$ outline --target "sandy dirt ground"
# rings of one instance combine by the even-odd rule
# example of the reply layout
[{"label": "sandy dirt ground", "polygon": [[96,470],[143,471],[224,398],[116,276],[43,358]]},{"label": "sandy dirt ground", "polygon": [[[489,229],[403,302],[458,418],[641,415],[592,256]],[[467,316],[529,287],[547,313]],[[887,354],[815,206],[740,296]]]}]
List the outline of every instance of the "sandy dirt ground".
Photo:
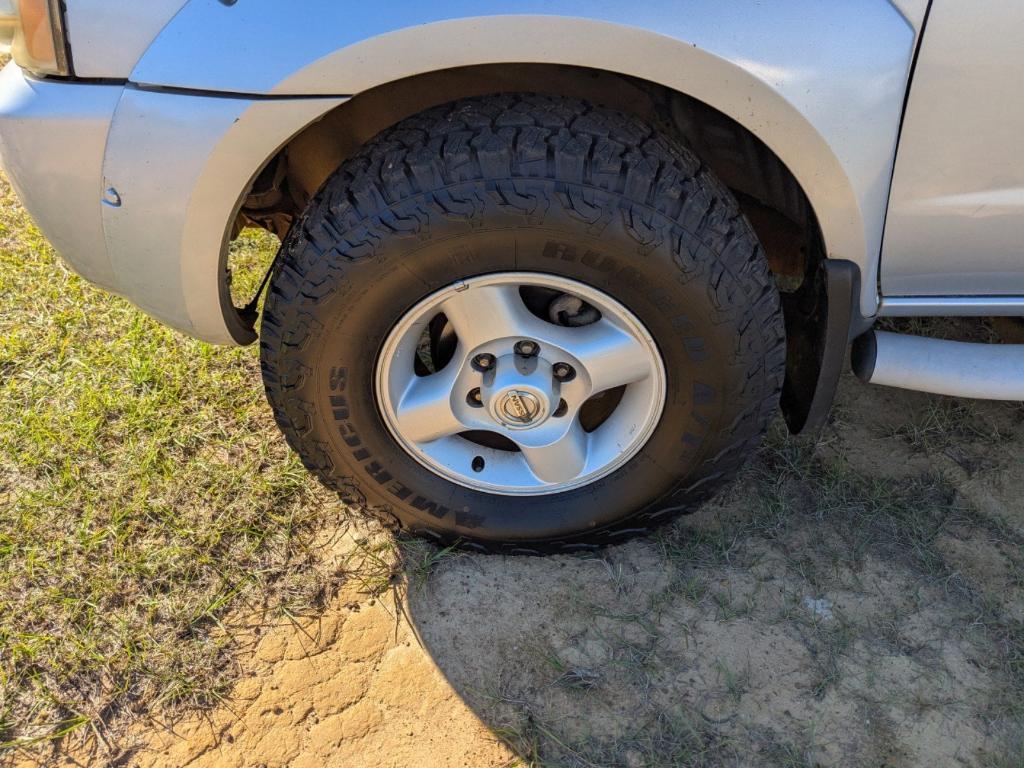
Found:
[{"label": "sandy dirt ground", "polygon": [[[239,659],[239,681],[220,707],[168,722],[133,726],[114,751],[52,755],[49,763],[169,767],[236,766],[456,767],[539,766],[839,765],[888,766],[1017,765],[1024,669],[1024,559],[1024,409],[1020,405],[971,403],[861,386],[847,377],[832,423],[815,445],[786,438],[778,427],[750,469],[714,503],[660,535],[587,556],[512,558],[438,553],[413,545],[391,589],[372,589],[373,565],[354,575],[321,616],[264,628]],[[359,548],[350,532],[338,540],[340,556]]]}]

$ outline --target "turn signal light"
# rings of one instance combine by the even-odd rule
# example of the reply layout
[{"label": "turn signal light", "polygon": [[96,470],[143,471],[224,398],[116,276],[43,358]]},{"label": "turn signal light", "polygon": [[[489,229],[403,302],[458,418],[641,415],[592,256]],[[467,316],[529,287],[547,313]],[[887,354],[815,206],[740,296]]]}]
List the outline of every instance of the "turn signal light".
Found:
[{"label": "turn signal light", "polygon": [[10,51],[17,65],[31,72],[43,75],[66,75],[70,73],[60,0],[0,0],[0,51]]}]

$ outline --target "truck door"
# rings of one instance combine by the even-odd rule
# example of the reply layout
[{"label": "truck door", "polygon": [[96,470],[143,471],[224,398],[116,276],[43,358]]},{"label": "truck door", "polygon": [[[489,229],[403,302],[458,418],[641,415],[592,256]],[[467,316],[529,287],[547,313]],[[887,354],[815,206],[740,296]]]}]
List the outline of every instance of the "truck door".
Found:
[{"label": "truck door", "polygon": [[1024,3],[1019,0],[933,0],[912,82],[897,155],[881,261],[881,288],[883,297],[926,296],[1024,296],[1024,97]]}]

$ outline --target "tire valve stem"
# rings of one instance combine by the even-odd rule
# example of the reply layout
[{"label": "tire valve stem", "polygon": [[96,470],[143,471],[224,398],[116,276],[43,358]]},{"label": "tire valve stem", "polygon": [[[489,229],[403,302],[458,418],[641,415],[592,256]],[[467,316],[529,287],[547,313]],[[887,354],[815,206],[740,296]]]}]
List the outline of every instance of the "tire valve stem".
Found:
[{"label": "tire valve stem", "polygon": [[467,395],[467,403],[473,407],[483,407],[481,388],[473,388]]}]

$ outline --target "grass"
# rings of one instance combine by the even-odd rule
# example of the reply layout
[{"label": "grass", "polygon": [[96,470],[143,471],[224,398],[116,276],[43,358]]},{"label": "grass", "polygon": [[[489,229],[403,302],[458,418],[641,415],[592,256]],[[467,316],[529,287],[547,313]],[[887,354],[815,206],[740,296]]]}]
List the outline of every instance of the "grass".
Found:
[{"label": "grass", "polygon": [[[321,570],[317,533],[341,513],[284,446],[264,403],[255,349],[218,349],[167,330],[124,302],[92,288],[62,265],[16,200],[6,181],[0,178],[0,749],[58,737],[85,728],[99,728],[115,714],[208,703],[223,694],[231,674],[232,631],[225,619],[236,610],[300,613],[317,610],[335,577]],[[237,285],[240,295],[250,295],[274,245],[269,238],[246,234],[233,248],[232,260],[244,268]]]},{"label": "grass", "polygon": [[714,665],[720,682],[724,687],[730,697],[738,703],[749,690],[750,686],[751,672],[749,659],[743,667],[735,668],[718,658]]},{"label": "grass", "polygon": [[[1000,766],[1019,760],[1024,696],[1024,626],[989,595],[993,585],[970,579],[944,545],[951,540],[981,541],[1006,547],[1011,573],[1024,571],[1024,538],[1003,522],[980,513],[937,471],[893,479],[862,473],[824,443],[786,438],[776,428],[749,470],[719,503],[720,509],[695,524],[685,518],[650,542],[670,576],[665,583],[640,592],[622,573],[627,557],[605,553],[605,605],[590,594],[571,603],[589,628],[573,644],[600,641],[608,649],[608,621],[643,626],[650,651],[640,663],[617,663],[618,651],[584,677],[557,658],[541,658],[560,685],[589,700],[588,710],[601,711],[627,690],[641,704],[632,714],[640,724],[634,737],[587,734],[559,723],[557,703],[523,689],[512,694],[521,714],[506,734],[512,744],[528,745],[535,765],[814,765],[821,756],[817,738],[768,729],[759,734],[741,722],[750,715],[744,699],[758,687],[749,658],[740,653],[715,658],[704,687],[725,712],[709,715],[697,705],[697,719],[664,718],[686,693],[670,693],[671,710],[657,696],[666,671],[676,665],[701,665],[668,639],[658,617],[675,615],[685,622],[670,631],[702,634],[701,622],[728,625],[739,620],[776,628],[798,641],[807,654],[800,664],[807,700],[826,708],[833,702],[860,702],[869,709],[862,758],[899,759],[899,741],[887,730],[902,717],[922,719],[932,711],[951,712],[964,706],[962,697],[925,684],[896,693],[871,682],[876,660],[902,659],[932,684],[949,678],[938,649],[944,642],[969,648],[970,663],[985,669],[995,683],[971,713],[991,735],[991,750],[982,757]],[[859,578],[870,566],[904,578],[907,589],[884,595],[878,608],[847,611],[834,605],[829,616],[815,616],[804,603],[807,596],[868,593]],[[989,428],[961,404],[941,402],[927,404],[922,417],[930,440],[960,446]],[[921,611],[942,606],[927,634],[920,631]],[[917,449],[907,438],[909,429],[878,436]],[[955,418],[938,420],[936,410],[955,414]],[[687,721],[700,724],[697,731],[683,727]],[[904,631],[916,632],[917,642],[909,640]],[[717,652],[705,639],[704,653]],[[758,760],[747,757],[756,743]]]},{"label": "grass", "polygon": [[917,452],[931,456],[942,454],[950,458],[969,474],[996,468],[999,463],[985,455],[990,446],[1005,443],[1010,437],[1009,430],[987,420],[975,402],[955,400],[951,398],[938,398],[929,402],[919,418],[906,422],[892,432],[892,436],[902,439]]},{"label": "grass", "polygon": [[[264,403],[255,349],[216,349],[164,329],[122,301],[91,288],[64,268],[0,181],[0,750],[105,729],[122,718],[210,705],[228,694],[243,636],[235,632],[235,618],[316,614],[342,578],[354,580],[366,596],[428,597],[451,569],[481,569],[478,557],[416,541],[369,534],[339,564],[326,554],[346,512],[288,453]],[[720,766],[753,765],[815,765],[828,744],[815,723],[777,717],[770,727],[756,718],[765,670],[746,650],[707,644],[750,629],[791,642],[779,665],[805,675],[799,700],[811,712],[860,696],[884,726],[903,706],[914,720],[939,709],[990,725],[989,765],[1021,767],[1024,745],[1024,624],[1000,603],[999,584],[967,575],[943,543],[982,540],[1007,552],[1012,590],[1024,587],[1024,535],[998,519],[980,514],[940,470],[893,480],[859,472],[826,442],[788,439],[776,428],[751,467],[702,524],[687,518],[648,541],[558,561],[565,570],[565,616],[538,628],[535,646],[482,715],[517,752],[522,766]],[[1011,441],[1024,413],[1009,427],[986,422],[984,407],[937,399],[928,401],[918,416],[876,438],[897,449],[966,463],[962,452]],[[867,593],[857,581],[870,563],[881,563],[911,589],[888,596],[875,612],[835,609],[830,619],[810,614],[803,598]],[[972,668],[986,673],[985,712],[927,684],[945,670],[932,636],[966,650]],[[238,301],[251,297],[276,243],[264,236],[245,232],[230,251]],[[894,657],[909,665],[916,685],[893,691],[869,682],[876,664]],[[559,622],[573,615],[585,619],[571,637]],[[588,649],[583,656],[554,649]]]},{"label": "grass", "polygon": [[559,731],[558,724],[537,714],[528,703],[516,702],[517,716],[513,723],[497,729],[497,735],[521,757],[524,768],[641,768],[701,768],[736,763],[740,759],[736,746],[707,724],[695,712],[683,711],[669,715],[664,713],[633,724],[633,734],[611,740],[596,735],[582,743],[575,742]]},{"label": "grass", "polygon": [[588,691],[598,686],[602,681],[602,676],[599,670],[567,662],[551,647],[537,652],[543,664],[553,677],[549,684],[571,690]]},{"label": "grass", "polygon": [[[827,582],[840,564],[855,568],[869,554],[892,562],[933,580],[956,577],[935,546],[941,535],[963,524],[987,525],[991,524],[959,500],[955,491],[941,476],[927,475],[901,480],[865,476],[852,470],[842,459],[818,456],[811,445],[797,440],[768,444],[754,470],[764,491],[765,520],[771,535],[779,533],[779,509],[787,510],[789,526],[821,522],[824,536],[816,545],[793,553],[792,565],[811,583]],[[756,531],[763,524],[759,519],[751,524]]]}]

